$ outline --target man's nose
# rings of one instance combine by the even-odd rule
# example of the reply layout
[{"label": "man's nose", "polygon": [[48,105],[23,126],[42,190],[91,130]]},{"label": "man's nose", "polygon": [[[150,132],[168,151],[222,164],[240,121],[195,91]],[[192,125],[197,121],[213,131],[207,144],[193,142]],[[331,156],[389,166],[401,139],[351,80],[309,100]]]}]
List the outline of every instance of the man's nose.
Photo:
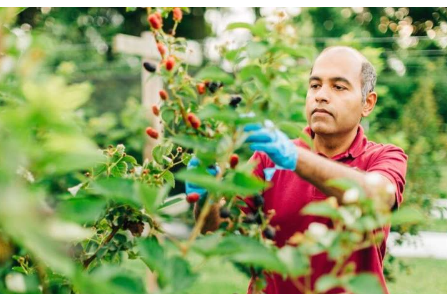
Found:
[{"label": "man's nose", "polygon": [[319,88],[319,89],[315,94],[315,101],[319,103],[324,102],[328,103],[330,99],[329,100],[329,95],[328,90],[329,90],[327,86],[324,85]]}]

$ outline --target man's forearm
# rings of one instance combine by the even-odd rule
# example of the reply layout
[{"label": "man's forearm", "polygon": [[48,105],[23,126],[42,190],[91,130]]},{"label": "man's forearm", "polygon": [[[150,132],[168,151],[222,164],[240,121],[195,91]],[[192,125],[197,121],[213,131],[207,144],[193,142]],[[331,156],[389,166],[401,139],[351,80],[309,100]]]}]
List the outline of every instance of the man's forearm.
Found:
[{"label": "man's forearm", "polygon": [[[366,184],[365,177],[366,179],[366,173],[362,171],[356,170],[348,166],[343,164],[318,155],[304,148],[297,147],[299,153],[297,165],[295,172],[302,178],[312,184],[327,196],[335,196],[341,204],[344,192],[344,191],[334,187],[330,187],[324,184],[329,180],[340,178],[347,178],[356,182],[364,189],[368,196],[374,196],[376,193],[375,187]],[[393,207],[395,199],[393,195],[389,195],[388,199],[386,200],[389,207]],[[382,176],[381,178],[383,186],[391,183],[387,178]]]}]

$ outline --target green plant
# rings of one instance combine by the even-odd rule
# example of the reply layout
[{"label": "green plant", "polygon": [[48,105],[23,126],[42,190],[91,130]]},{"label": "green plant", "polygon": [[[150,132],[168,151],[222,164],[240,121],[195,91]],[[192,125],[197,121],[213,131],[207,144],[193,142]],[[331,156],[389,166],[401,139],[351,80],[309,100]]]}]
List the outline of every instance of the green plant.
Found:
[{"label": "green plant", "polygon": [[[2,293],[24,292],[31,293],[119,293],[147,293],[146,269],[156,272],[158,293],[181,293],[187,291],[201,273],[190,266],[187,257],[192,251],[206,258],[215,256],[225,258],[256,276],[255,292],[260,293],[264,285],[265,274],[276,272],[286,277],[310,277],[309,256],[325,250],[336,263],[331,273],[319,279],[314,291],[296,280],[296,287],[307,293],[322,293],[336,286],[342,286],[354,293],[365,293],[365,283],[369,291],[381,292],[380,286],[374,276],[365,274],[356,275],[352,265],[344,266],[346,260],[353,251],[377,244],[382,237],[373,232],[393,220],[395,224],[419,221],[418,213],[402,210],[393,215],[381,205],[379,194],[375,199],[367,198],[354,182],[340,180],[328,183],[348,191],[351,196],[341,207],[332,198],[307,206],[303,212],[332,219],[333,229],[314,222],[304,234],[295,234],[283,248],[277,248],[271,240],[276,231],[268,224],[274,212],[262,213],[262,200],[255,196],[258,213],[245,215],[237,208],[245,203],[237,198],[254,195],[270,185],[251,175],[254,165],[245,161],[249,152],[243,144],[246,136],[241,128],[248,123],[261,122],[268,117],[290,136],[309,139],[300,132],[304,124],[302,88],[314,50],[310,47],[300,46],[288,32],[295,27],[285,20],[272,25],[261,18],[253,24],[231,23],[227,29],[248,29],[254,37],[245,45],[237,49],[220,48],[222,55],[232,66],[232,72],[226,72],[216,65],[209,64],[192,77],[180,57],[174,55],[185,50],[186,40],[175,37],[175,31],[182,16],[177,9],[167,8],[149,12],[149,21],[158,44],[163,45],[167,53],[151,75],[161,75],[166,86],[165,92],[159,93],[164,103],[159,110],[167,136],[152,152],[153,160],[140,163],[127,153],[124,145],[111,145],[101,150],[84,133],[76,112],[88,99],[92,88],[87,84],[67,84],[63,77],[10,74],[19,87],[18,97],[4,102],[0,115],[1,154],[5,155],[0,162],[0,228],[1,276],[0,289]],[[160,223],[174,218],[165,211],[169,206],[185,201],[185,194],[168,197],[170,189],[175,186],[175,179],[192,182],[207,189],[209,194],[187,240],[178,239],[164,232]],[[220,213],[229,220],[213,235],[199,236],[210,206],[224,198],[227,206]],[[188,164],[193,154],[200,159],[201,165],[193,170],[182,169],[174,174],[174,168]],[[64,193],[51,188],[51,184],[63,177],[71,178]],[[173,31],[167,35],[162,28],[163,18],[170,17],[171,12],[175,14]],[[216,177],[209,175],[206,167],[212,164],[219,166]],[[0,8],[0,13],[8,13],[8,23],[18,11]],[[10,37],[10,32],[1,30],[0,41]],[[207,91],[197,86],[203,83]],[[3,281],[21,281],[11,284]],[[148,134],[155,139],[155,132]]]}]

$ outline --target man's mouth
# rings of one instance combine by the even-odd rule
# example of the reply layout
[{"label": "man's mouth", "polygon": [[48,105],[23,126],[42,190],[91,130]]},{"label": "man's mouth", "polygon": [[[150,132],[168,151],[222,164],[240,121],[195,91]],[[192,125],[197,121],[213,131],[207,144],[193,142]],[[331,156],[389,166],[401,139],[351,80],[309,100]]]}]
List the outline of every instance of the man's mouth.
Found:
[{"label": "man's mouth", "polygon": [[313,110],[312,115],[316,114],[321,115],[331,115],[332,117],[332,114],[328,111],[324,109],[320,108],[317,108]]}]

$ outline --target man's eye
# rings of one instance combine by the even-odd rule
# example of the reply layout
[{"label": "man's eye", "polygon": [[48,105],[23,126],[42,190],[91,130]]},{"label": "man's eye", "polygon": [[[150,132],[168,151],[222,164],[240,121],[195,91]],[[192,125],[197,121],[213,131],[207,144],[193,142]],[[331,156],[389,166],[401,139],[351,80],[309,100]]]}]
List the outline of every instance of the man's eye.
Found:
[{"label": "man's eye", "polygon": [[342,86],[335,85],[334,88],[337,90],[341,90],[339,91],[344,90],[346,89],[346,88]]},{"label": "man's eye", "polygon": [[316,89],[320,86],[317,84],[312,84],[310,86],[312,89]]}]

